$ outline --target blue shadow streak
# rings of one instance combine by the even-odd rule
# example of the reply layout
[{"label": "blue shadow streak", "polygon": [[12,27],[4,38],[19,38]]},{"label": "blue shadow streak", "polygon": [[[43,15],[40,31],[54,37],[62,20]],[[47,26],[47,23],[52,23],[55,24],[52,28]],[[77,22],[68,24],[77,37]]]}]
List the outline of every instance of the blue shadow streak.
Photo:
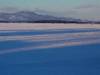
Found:
[{"label": "blue shadow streak", "polygon": [[96,44],[92,45],[76,46],[67,47],[57,48],[42,49],[34,51],[24,52],[15,53],[3,55],[0,55],[0,73],[3,75],[29,75],[27,74],[32,75],[99,75],[100,73],[100,44]]},{"label": "blue shadow streak", "polygon": [[47,34],[53,34],[66,33],[71,33],[84,32],[100,32],[100,29],[59,29],[55,31],[53,30],[34,30],[24,31],[20,31],[12,32],[14,31],[10,32],[9,31],[4,33],[0,32],[0,36],[9,36],[22,35],[34,35]]}]

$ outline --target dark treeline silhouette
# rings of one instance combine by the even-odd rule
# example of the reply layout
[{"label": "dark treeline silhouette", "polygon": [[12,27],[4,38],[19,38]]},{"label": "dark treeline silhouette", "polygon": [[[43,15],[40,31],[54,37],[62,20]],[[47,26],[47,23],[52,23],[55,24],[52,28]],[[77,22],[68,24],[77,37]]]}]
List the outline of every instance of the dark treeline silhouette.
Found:
[{"label": "dark treeline silhouette", "polygon": [[76,21],[70,21],[58,20],[41,20],[37,21],[0,21],[0,23],[70,23],[83,24],[100,24],[100,22],[94,22],[90,21],[92,22],[88,22]]}]

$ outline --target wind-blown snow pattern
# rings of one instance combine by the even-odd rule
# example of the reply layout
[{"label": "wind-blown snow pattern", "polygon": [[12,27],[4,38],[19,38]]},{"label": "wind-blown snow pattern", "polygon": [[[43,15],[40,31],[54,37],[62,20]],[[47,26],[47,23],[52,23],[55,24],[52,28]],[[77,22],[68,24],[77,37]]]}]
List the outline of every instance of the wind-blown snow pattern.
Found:
[{"label": "wind-blown snow pattern", "polygon": [[[52,30],[48,29],[50,30],[29,30],[25,31],[25,30],[22,31],[18,30],[20,31],[15,30],[9,31],[11,30],[6,31],[8,30],[5,31],[1,30],[0,33],[0,45],[1,43],[0,50],[0,54],[10,53],[15,52],[26,51],[46,48],[53,48],[58,47],[71,46],[76,45],[89,44],[100,43],[100,31],[99,29],[95,30],[97,29],[58,29],[54,30],[50,29]],[[6,46],[8,47],[5,47]]]},{"label": "wind-blown snow pattern", "polygon": [[0,30],[0,75],[41,75],[99,75],[100,73],[100,59],[99,61],[100,55],[100,29],[94,28],[79,28],[73,29],[75,28],[66,29],[66,28],[64,29],[48,29],[42,30],[44,29],[36,30],[9,30],[5,29]]}]

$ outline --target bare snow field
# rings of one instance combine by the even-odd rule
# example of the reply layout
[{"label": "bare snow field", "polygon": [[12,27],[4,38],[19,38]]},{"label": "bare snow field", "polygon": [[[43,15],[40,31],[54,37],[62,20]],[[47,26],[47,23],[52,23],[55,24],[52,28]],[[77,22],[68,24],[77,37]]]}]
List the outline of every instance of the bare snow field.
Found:
[{"label": "bare snow field", "polygon": [[49,24],[45,23],[45,24],[19,23],[0,23],[0,75],[100,75],[100,26],[99,24],[95,25],[97,24]]},{"label": "bare snow field", "polygon": [[97,24],[50,24],[44,23],[46,24],[40,24],[40,23],[38,24],[34,23],[36,24],[28,23],[30,24],[26,23],[1,23],[0,26],[0,54],[10,53],[15,52],[26,51],[39,49],[52,48],[62,47],[71,46],[81,45],[88,44],[96,44],[100,43],[100,26],[99,24],[95,25]]},{"label": "bare snow field", "polygon": [[47,29],[62,29],[75,28],[73,29],[82,28],[91,28],[100,29],[100,25],[98,24],[55,24],[57,23],[54,24],[50,23],[52,24],[46,23],[0,23],[0,30],[29,30],[40,29],[44,29],[42,30]]}]

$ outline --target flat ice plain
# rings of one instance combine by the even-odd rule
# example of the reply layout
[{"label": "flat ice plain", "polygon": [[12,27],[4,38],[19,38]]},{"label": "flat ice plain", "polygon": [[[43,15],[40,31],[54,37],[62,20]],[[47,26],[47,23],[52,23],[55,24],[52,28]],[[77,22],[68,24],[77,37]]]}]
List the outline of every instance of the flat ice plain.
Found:
[{"label": "flat ice plain", "polygon": [[100,73],[100,29],[100,25],[98,24],[52,24],[44,23],[46,24],[36,23],[1,23],[0,26],[0,74],[3,75],[99,75]]}]

